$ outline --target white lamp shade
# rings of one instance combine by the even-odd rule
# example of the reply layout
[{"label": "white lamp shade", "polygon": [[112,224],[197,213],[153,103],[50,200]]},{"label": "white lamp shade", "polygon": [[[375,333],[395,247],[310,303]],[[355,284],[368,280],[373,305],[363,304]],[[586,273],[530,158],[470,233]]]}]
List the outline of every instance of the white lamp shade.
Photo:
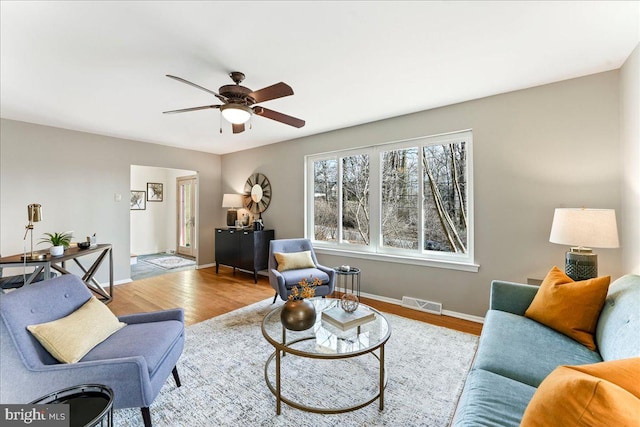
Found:
[{"label": "white lamp shade", "polygon": [[222,207],[225,208],[239,208],[243,206],[242,194],[224,194],[223,197]]},{"label": "white lamp shade", "polygon": [[220,107],[221,112],[224,118],[231,123],[236,124],[242,124],[246,122],[250,119],[252,111],[250,108],[243,105],[235,104],[225,104]]},{"label": "white lamp shade", "polygon": [[611,209],[558,208],[555,211],[549,241],[553,243],[581,247],[610,248],[615,248],[619,247],[615,210]]}]

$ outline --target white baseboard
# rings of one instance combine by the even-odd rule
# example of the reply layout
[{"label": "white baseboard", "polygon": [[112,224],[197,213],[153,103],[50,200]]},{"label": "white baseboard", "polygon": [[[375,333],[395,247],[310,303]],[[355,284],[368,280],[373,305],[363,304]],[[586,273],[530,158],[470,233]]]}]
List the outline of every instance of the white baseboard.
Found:
[{"label": "white baseboard", "polygon": [[130,278],[121,280],[117,281],[114,281],[114,285],[124,284],[127,283],[131,283],[133,280]]},{"label": "white baseboard", "polygon": [[215,267],[215,263],[209,263],[211,264],[198,265],[197,264],[196,269],[202,269],[206,268]]},{"label": "white baseboard", "polygon": [[[484,318],[479,316],[471,315],[448,310],[442,310],[442,314],[447,316],[461,319],[471,321],[477,323],[484,324]],[[402,300],[392,298],[361,292],[361,296],[375,300],[389,303],[397,305],[402,307]]]}]

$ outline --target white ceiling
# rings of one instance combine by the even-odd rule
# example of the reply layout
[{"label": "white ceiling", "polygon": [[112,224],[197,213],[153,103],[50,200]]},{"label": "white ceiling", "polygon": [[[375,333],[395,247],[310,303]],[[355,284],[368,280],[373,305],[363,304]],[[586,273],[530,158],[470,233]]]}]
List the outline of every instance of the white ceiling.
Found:
[{"label": "white ceiling", "polygon": [[[640,1],[512,1],[472,2],[256,1],[174,2],[170,1],[0,2],[0,116],[6,118],[222,154],[519,89],[619,68],[640,40]],[[207,110],[164,116],[161,111],[219,103],[212,95],[165,77],[171,73],[215,91],[222,85],[232,83],[227,74],[237,69],[247,75],[244,85],[255,90],[283,80],[293,88],[296,95],[260,104],[307,121],[301,130],[261,117],[252,118],[252,129],[234,136],[226,122],[221,135],[219,110]]]}]

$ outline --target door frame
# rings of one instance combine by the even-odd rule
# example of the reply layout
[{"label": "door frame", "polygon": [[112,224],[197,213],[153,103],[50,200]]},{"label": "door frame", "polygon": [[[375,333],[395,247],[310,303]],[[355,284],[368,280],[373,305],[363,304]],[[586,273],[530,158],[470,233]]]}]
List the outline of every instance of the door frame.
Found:
[{"label": "door frame", "polygon": [[184,176],[176,177],[176,254],[180,254],[180,181],[194,180],[194,207],[194,221],[193,234],[194,232],[193,240],[194,244],[192,247],[192,253],[190,256],[196,260],[196,265],[198,264],[199,242],[198,238],[199,234],[199,215],[198,217],[199,209],[199,174],[197,174]]}]

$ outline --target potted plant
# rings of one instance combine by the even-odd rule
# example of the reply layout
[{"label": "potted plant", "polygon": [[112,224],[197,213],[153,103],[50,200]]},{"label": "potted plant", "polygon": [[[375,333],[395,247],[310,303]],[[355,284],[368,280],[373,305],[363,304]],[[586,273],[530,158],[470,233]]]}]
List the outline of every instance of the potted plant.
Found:
[{"label": "potted plant", "polygon": [[294,286],[290,295],[281,312],[281,321],[284,327],[290,330],[299,331],[309,329],[315,323],[316,317],[316,312],[313,303],[304,298],[311,298],[315,296],[315,288],[323,283],[319,278],[314,278],[310,284],[305,277],[297,284],[301,287]]},{"label": "potted plant", "polygon": [[72,237],[72,233],[66,232],[59,233],[55,232],[53,233],[44,233],[47,237],[41,238],[39,243],[49,243],[53,246],[50,249],[50,254],[53,256],[59,256],[63,254],[65,248],[69,247]]}]

